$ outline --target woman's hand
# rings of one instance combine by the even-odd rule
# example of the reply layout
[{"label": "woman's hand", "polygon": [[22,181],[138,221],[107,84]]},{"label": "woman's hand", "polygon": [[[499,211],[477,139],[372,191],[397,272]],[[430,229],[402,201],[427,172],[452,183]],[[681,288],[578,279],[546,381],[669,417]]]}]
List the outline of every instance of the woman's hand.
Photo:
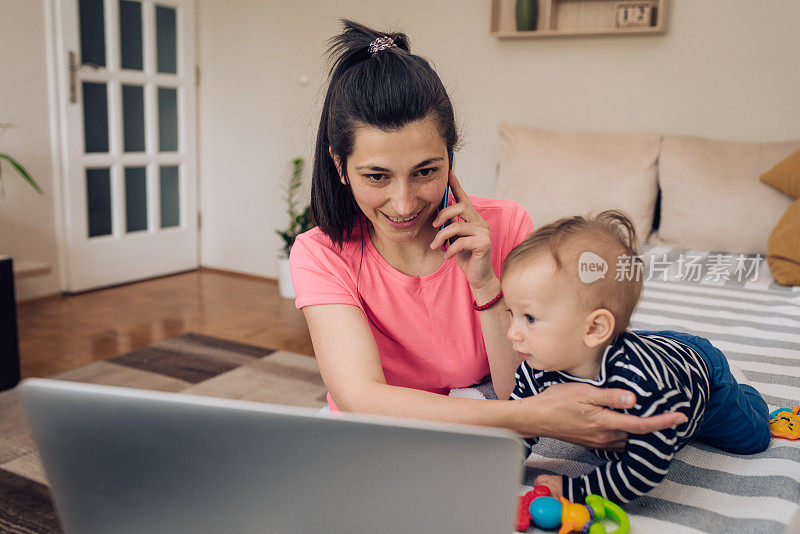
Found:
[{"label": "woman's hand", "polygon": [[628,433],[644,434],[676,426],[686,421],[686,415],[677,412],[667,413],[645,418],[616,412],[605,408],[625,409],[633,407],[636,401],[633,392],[619,389],[606,389],[578,383],[566,383],[551,386],[538,395],[510,402],[517,403],[517,414],[515,428],[523,435],[538,437],[543,436],[552,437],[593,449],[623,450]]},{"label": "woman's hand", "polygon": [[455,257],[458,265],[464,273],[473,292],[489,285],[497,279],[492,266],[491,243],[489,225],[479,214],[464,191],[454,173],[450,170],[449,177],[449,184],[456,203],[442,209],[432,223],[437,228],[449,220],[453,222],[437,233],[430,246],[433,250],[443,245],[449,238],[457,236],[456,240],[448,246],[444,260]]}]

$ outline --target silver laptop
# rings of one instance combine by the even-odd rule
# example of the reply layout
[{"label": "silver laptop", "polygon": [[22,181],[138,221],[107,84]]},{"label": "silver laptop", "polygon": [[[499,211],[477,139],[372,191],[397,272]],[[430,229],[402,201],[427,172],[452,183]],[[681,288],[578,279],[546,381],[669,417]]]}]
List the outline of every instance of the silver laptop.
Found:
[{"label": "silver laptop", "polygon": [[311,410],[247,402],[42,379],[28,379],[20,387],[22,401],[50,483],[57,512],[66,533],[312,533],[316,534],[403,533],[512,533],[521,473],[522,448],[511,431],[368,416],[325,416]]}]

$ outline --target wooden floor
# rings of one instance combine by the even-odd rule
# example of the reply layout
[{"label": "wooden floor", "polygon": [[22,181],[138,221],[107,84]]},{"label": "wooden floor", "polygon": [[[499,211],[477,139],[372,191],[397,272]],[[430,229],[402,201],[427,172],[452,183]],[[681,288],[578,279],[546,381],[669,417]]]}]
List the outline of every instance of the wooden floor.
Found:
[{"label": "wooden floor", "polygon": [[95,361],[118,355],[188,331],[276,349],[314,355],[306,324],[301,312],[294,307],[294,301],[281,298],[275,281],[207,270],[201,270],[77,295],[52,298],[18,304],[18,313],[21,371],[23,377],[45,377]]}]

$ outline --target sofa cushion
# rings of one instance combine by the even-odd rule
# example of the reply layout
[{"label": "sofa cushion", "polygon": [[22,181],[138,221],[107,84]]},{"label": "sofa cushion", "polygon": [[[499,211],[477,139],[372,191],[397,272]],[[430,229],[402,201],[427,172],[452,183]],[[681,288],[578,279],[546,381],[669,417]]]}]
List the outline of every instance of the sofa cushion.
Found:
[{"label": "sofa cushion", "polygon": [[800,198],[800,148],[781,161],[768,171],[761,175],[760,180],[795,199]]},{"label": "sofa cushion", "polygon": [[565,216],[582,215],[612,208],[622,210],[631,215],[641,242],[651,231],[657,193],[656,166],[661,136],[654,134],[572,133],[543,130],[514,124],[501,124],[499,128],[501,147],[496,196],[517,201],[528,210],[536,228]]},{"label": "sofa cushion", "polygon": [[787,196],[760,182],[758,176],[800,147],[800,142],[759,143],[730,142],[682,136],[665,136],[662,141],[659,163],[659,183],[662,195],[660,227],[653,239],[654,243],[680,248],[741,253],[766,253],[768,236],[791,202]]},{"label": "sofa cushion", "polygon": [[767,262],[774,279],[781,285],[800,285],[800,199],[793,201],[771,233],[768,240],[768,247]]},{"label": "sofa cushion", "polygon": [[780,285],[800,285],[800,150],[797,150],[761,176],[761,181],[788,195],[795,200],[787,209],[771,233],[768,240],[767,261],[773,277]]}]

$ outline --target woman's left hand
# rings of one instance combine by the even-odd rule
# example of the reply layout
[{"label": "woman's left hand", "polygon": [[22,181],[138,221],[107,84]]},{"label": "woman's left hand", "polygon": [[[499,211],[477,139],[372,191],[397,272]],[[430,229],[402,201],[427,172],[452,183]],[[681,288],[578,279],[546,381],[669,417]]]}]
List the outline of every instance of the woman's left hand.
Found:
[{"label": "woman's left hand", "polygon": [[492,283],[496,278],[492,265],[491,242],[489,225],[478,213],[460,184],[454,173],[450,170],[449,177],[449,184],[456,203],[448,206],[439,212],[432,225],[438,227],[450,219],[452,223],[438,232],[430,246],[433,250],[440,247],[451,237],[457,237],[447,248],[444,260],[455,257],[458,265],[464,273],[473,291],[484,287]]}]

